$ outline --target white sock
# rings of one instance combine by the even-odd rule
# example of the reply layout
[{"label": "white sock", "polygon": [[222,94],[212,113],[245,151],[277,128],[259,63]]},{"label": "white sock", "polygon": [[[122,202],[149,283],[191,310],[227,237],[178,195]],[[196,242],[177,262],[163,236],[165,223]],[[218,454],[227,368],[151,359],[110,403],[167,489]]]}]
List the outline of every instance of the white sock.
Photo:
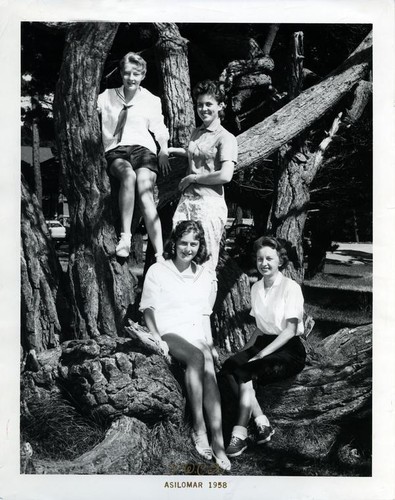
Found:
[{"label": "white sock", "polygon": [[270,426],[270,423],[266,415],[260,415],[254,419],[257,426],[260,425]]},{"label": "white sock", "polygon": [[243,426],[235,425],[233,428],[232,432],[232,436],[235,436],[243,440],[247,438],[247,428]]}]

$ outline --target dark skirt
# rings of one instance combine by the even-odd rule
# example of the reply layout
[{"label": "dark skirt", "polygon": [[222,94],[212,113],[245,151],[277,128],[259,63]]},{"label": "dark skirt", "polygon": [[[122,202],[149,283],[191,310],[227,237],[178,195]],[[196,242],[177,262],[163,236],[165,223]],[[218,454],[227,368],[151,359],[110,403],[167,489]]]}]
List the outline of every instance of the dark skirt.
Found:
[{"label": "dark skirt", "polygon": [[290,377],[300,372],[305,367],[306,352],[300,338],[296,336],[292,338],[284,345],[279,349],[273,353],[261,359],[250,362],[247,362],[276,338],[272,335],[263,334],[258,336],[254,344],[246,350],[239,352],[227,359],[223,365],[221,372],[224,374],[232,374],[239,383],[254,380],[263,385]]}]

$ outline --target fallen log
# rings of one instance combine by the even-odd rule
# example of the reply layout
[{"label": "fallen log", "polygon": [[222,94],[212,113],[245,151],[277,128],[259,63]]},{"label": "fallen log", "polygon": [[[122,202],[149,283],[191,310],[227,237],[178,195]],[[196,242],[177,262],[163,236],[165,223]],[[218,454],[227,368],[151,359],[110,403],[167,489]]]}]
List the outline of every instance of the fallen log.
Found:
[{"label": "fallen log", "polygon": [[361,80],[366,76],[371,64],[372,35],[371,32],[341,66],[321,82],[307,89],[289,103],[263,121],[245,131],[237,137],[239,148],[237,171],[260,164],[263,159],[268,157],[289,141],[310,127],[330,110]]},{"label": "fallen log", "polygon": [[[350,421],[371,418],[372,377],[372,325],[366,325],[355,328],[345,328],[328,337],[313,349],[308,345],[308,363],[304,370],[296,376],[278,383],[263,385],[257,381],[257,397],[262,407],[276,429],[276,433],[268,447],[275,451],[299,455],[310,458],[326,458],[336,446],[344,425],[349,425]],[[367,441],[372,437],[366,436]]]}]

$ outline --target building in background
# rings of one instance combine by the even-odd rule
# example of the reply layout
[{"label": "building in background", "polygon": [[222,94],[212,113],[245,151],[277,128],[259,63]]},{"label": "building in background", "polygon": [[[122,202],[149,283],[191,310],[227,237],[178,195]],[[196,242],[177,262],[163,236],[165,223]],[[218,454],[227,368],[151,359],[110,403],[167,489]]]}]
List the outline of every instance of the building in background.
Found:
[{"label": "building in background", "polygon": [[[69,214],[69,210],[66,196],[62,192],[60,180],[61,173],[60,162],[50,147],[40,147],[40,159],[42,182],[42,208],[45,220],[53,219],[57,219],[67,226]],[[33,148],[30,146],[21,146],[21,170],[27,182],[33,191],[35,190],[35,185],[33,167]]]}]

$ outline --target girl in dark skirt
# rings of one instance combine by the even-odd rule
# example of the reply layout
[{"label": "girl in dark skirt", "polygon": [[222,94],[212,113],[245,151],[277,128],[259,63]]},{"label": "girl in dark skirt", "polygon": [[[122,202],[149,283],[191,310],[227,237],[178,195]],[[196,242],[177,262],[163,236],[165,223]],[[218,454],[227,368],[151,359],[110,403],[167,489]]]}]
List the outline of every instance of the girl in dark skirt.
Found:
[{"label": "girl in dark skirt", "polygon": [[299,336],[303,334],[303,296],[300,286],[294,281],[284,276],[280,270],[284,268],[288,261],[285,249],[278,239],[270,237],[261,237],[254,244],[257,268],[262,277],[251,289],[251,314],[256,320],[256,328],[249,340],[243,348],[223,364],[222,372],[228,376],[231,383],[239,393],[239,410],[237,424],[233,427],[231,439],[226,454],[230,457],[238,457],[247,447],[247,427],[252,415],[256,424],[258,436],[257,443],[260,444],[269,441],[274,432],[267,417],[263,413],[256,398],[252,380],[259,379],[260,383],[265,384],[295,375],[304,368],[306,354]]}]

